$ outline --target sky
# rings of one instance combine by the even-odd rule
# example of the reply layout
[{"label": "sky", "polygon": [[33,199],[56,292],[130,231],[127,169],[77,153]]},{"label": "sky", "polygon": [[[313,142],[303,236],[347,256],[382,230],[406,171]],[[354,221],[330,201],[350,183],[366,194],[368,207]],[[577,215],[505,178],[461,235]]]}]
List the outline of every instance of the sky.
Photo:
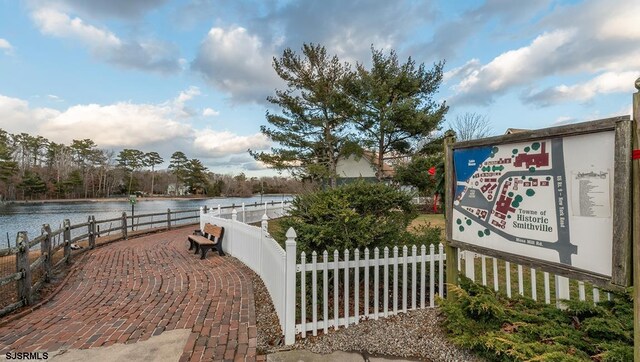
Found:
[{"label": "sky", "polygon": [[409,57],[429,67],[444,59],[444,80],[435,98],[450,105],[445,123],[470,112],[488,117],[494,134],[502,134],[508,128],[535,129],[630,114],[634,80],[640,76],[640,0],[591,0],[579,1],[527,0],[448,1],[358,0],[263,0],[0,0],[0,128],[12,133],[24,132],[68,144],[74,139],[92,138],[100,148],[118,152],[125,147],[158,152],[167,161],[175,150],[202,161],[213,173],[244,173],[252,177],[276,174],[251,158],[246,149],[267,150],[273,145],[258,129],[266,124],[265,112],[278,112],[265,99],[284,87],[272,67],[272,60],[288,48],[300,53],[303,43],[318,43],[345,62],[370,64],[371,48],[396,51],[403,62]]}]

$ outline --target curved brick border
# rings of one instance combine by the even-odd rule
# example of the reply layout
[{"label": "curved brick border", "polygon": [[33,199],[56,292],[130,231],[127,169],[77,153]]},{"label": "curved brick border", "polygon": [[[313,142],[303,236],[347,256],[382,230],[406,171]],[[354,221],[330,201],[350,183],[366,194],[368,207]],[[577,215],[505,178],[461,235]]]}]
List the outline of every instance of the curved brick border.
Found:
[{"label": "curved brick border", "polygon": [[181,361],[236,359],[256,360],[256,322],[251,270],[235,259],[213,255],[202,261],[187,250],[186,236],[191,230],[187,227],[110,244],[109,248],[97,248],[83,255],[55,291],[33,307],[7,318],[0,327],[0,353],[11,351],[51,351],[63,349],[81,349],[142,341],[168,330],[189,328],[191,332],[184,348]]}]

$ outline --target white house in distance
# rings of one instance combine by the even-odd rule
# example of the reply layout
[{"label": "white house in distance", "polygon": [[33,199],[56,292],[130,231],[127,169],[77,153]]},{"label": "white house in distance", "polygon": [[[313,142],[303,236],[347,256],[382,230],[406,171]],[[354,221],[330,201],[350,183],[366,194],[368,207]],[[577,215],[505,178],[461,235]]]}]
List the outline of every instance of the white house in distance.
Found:
[{"label": "white house in distance", "polygon": [[167,195],[174,196],[184,196],[189,194],[189,187],[185,185],[182,185],[178,187],[175,183],[172,183],[168,185],[167,190]]},{"label": "white house in distance", "polygon": [[[344,158],[339,159],[337,165],[336,169],[338,177],[338,184],[345,184],[360,179],[367,181],[377,181],[376,174],[376,166],[378,162],[377,158],[373,152],[365,151],[362,156],[352,154]],[[390,180],[394,175],[395,171],[393,167],[387,163],[383,163],[383,175],[382,180]]]}]

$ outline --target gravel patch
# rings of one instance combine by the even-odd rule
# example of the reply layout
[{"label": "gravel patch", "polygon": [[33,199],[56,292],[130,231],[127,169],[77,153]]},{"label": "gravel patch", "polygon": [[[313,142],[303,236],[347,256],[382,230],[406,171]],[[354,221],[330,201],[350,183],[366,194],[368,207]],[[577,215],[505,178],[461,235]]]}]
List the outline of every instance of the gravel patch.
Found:
[{"label": "gravel patch", "polygon": [[331,328],[328,334],[323,336],[321,330],[315,338],[309,334],[305,340],[298,337],[294,346],[284,346],[283,335],[278,318],[267,290],[260,278],[255,274],[253,280],[257,325],[257,350],[259,354],[265,354],[294,349],[302,349],[321,354],[328,354],[336,351],[357,352],[364,355],[415,359],[427,361],[462,361],[466,362],[485,361],[470,352],[454,345],[446,338],[445,333],[440,327],[443,317],[437,308],[416,310],[377,320],[368,320],[336,331]]},{"label": "gravel patch", "polygon": [[252,279],[254,294],[256,316],[257,336],[257,354],[261,355],[276,352],[282,350],[291,350],[291,346],[284,347],[284,341],[283,332],[280,327],[279,320],[273,305],[272,300],[262,280],[257,274],[253,273]]},{"label": "gravel patch", "polygon": [[325,354],[335,351],[346,351],[359,352],[364,355],[397,357],[433,361],[484,361],[467,350],[461,349],[449,342],[440,326],[443,317],[437,308],[426,309],[416,310],[377,320],[369,320],[316,337],[308,337],[297,342],[296,348],[302,348],[317,353]]}]

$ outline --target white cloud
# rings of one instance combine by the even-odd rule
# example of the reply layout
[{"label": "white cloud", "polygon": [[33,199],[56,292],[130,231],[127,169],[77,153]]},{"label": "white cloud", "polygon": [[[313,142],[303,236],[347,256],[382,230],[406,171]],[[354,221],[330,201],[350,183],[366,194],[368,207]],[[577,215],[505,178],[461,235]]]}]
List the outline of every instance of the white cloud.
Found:
[{"label": "white cloud", "polygon": [[13,48],[9,41],[5,40],[7,39],[0,38],[0,50],[4,50],[5,54],[12,54]]},{"label": "white cloud", "polygon": [[201,93],[200,89],[195,86],[191,86],[186,90],[180,92],[178,96],[170,101],[163,103],[162,105],[171,109],[175,117],[183,118],[187,118],[192,116],[196,114],[196,112],[188,107],[184,104],[189,101],[195,97],[200,95]]},{"label": "white cloud", "polygon": [[553,122],[552,126],[558,126],[565,125],[573,123],[575,123],[579,120],[574,117],[568,116],[560,116],[556,118],[557,119]]},{"label": "white cloud", "polygon": [[154,40],[136,41],[123,40],[107,29],[100,28],[87,23],[79,17],[72,17],[54,7],[41,7],[34,10],[31,14],[33,20],[42,33],[57,37],[77,40],[89,48],[93,56],[101,60],[129,68],[166,73],[176,72],[181,69],[177,55],[177,49],[166,44]]},{"label": "white cloud", "polygon": [[201,45],[197,56],[192,64],[192,68],[202,74],[207,81],[219,89],[230,94],[233,100],[243,102],[263,102],[267,96],[279,85],[280,81],[271,65],[272,58],[275,53],[275,46],[263,43],[258,36],[250,34],[244,27],[232,27],[228,29],[213,27],[208,33]]},{"label": "white cloud", "polygon": [[248,149],[257,150],[264,150],[269,148],[271,144],[267,137],[260,133],[248,136],[240,136],[227,131],[217,131],[209,129],[205,129],[197,133],[193,142],[195,148],[202,157],[210,157],[214,158],[229,154],[237,154],[246,153]]},{"label": "white cloud", "polygon": [[[119,102],[107,105],[91,104],[75,105],[61,111],[49,108],[32,108],[26,100],[0,95],[0,110],[1,128],[10,133],[28,133],[32,135],[40,135],[54,142],[68,144],[74,139],[92,139],[99,147],[108,149],[133,148],[145,150],[152,150],[168,155],[177,150],[181,150],[191,157],[199,157],[207,159],[219,159],[226,164],[225,158],[231,155],[243,155],[241,162],[237,160],[236,165],[251,163],[251,159],[246,153],[249,148],[257,150],[269,149],[270,143],[269,139],[260,133],[245,136],[226,131],[221,131],[210,129],[198,130],[189,125],[185,103],[200,93],[196,87],[190,87],[171,100],[157,104],[139,104],[128,102]],[[250,165],[254,169],[260,166]]]},{"label": "white cloud", "polygon": [[40,8],[32,13],[32,17],[41,31],[46,34],[61,37],[67,37],[76,38],[97,50],[120,47],[122,43],[120,39],[108,30],[100,29],[85,23],[82,19],[76,17],[72,19],[66,14],[55,9],[51,8]]},{"label": "white cloud", "polygon": [[59,111],[49,108],[30,108],[29,103],[24,100],[0,95],[0,112],[1,128],[10,133],[32,132],[26,130],[32,130],[36,129],[45,122],[59,115]]},{"label": "white cloud", "polygon": [[541,106],[547,106],[567,101],[587,101],[592,99],[599,94],[605,94],[622,92],[631,94],[634,90],[634,86],[633,82],[640,74],[640,72],[632,72],[607,72],[597,76],[588,81],[581,83],[569,86],[563,84],[558,86],[548,88],[538,92],[531,92],[527,95],[523,96],[523,100],[528,103],[532,103]]},{"label": "white cloud", "polygon": [[525,85],[538,78],[545,75],[548,67],[552,67],[560,60],[558,49],[572,40],[576,31],[558,30],[553,32],[540,35],[528,46],[506,52],[498,56],[486,65],[481,66],[478,62],[470,61],[464,67],[464,76],[453,88],[458,94],[457,98],[464,97],[472,102],[487,103],[491,101],[493,95],[500,94],[515,86]]},{"label": "white cloud", "polygon": [[218,116],[220,113],[220,112],[211,108],[205,108],[202,113],[203,116],[212,117]]},{"label": "white cloud", "polygon": [[102,147],[136,147],[189,136],[194,131],[189,127],[171,118],[171,109],[155,105],[119,102],[114,104],[104,106],[96,104],[78,105],[71,107],[56,117],[52,118],[40,128],[41,132],[49,137],[68,143],[73,139],[90,138]]},{"label": "white cloud", "polygon": [[[587,100],[598,94],[625,91],[629,88],[620,84],[624,81],[621,77],[640,70],[640,49],[636,45],[640,39],[640,2],[613,0],[609,2],[593,0],[556,8],[552,14],[543,19],[535,26],[543,32],[526,46],[504,52],[484,65],[470,61],[462,67],[448,72],[447,81],[455,82],[452,88],[456,93],[449,102],[460,103],[490,104],[498,96],[517,88],[527,88],[527,92],[523,93],[523,100],[541,105],[563,101]],[[591,82],[574,86],[559,85],[550,87],[542,92],[533,93],[530,89],[536,89],[536,83],[556,76],[579,75],[591,74],[595,79]],[[553,94],[559,98],[549,101],[548,96]],[[536,100],[535,96],[543,97],[543,100]]]},{"label": "white cloud", "polygon": [[47,98],[48,99],[53,102],[64,102],[64,98],[63,100],[61,97],[51,94],[50,94],[46,96]]},{"label": "white cloud", "polygon": [[473,72],[477,72],[477,69],[481,67],[480,61],[475,58],[466,62],[463,66],[455,68],[449,71],[444,72],[443,77],[443,83],[447,83],[451,79],[459,77],[466,77],[470,76]]},{"label": "white cloud", "polygon": [[185,102],[186,102],[201,94],[200,90],[199,88],[195,86],[191,86],[185,91],[180,92],[180,93],[176,99],[176,104],[183,106]]}]

